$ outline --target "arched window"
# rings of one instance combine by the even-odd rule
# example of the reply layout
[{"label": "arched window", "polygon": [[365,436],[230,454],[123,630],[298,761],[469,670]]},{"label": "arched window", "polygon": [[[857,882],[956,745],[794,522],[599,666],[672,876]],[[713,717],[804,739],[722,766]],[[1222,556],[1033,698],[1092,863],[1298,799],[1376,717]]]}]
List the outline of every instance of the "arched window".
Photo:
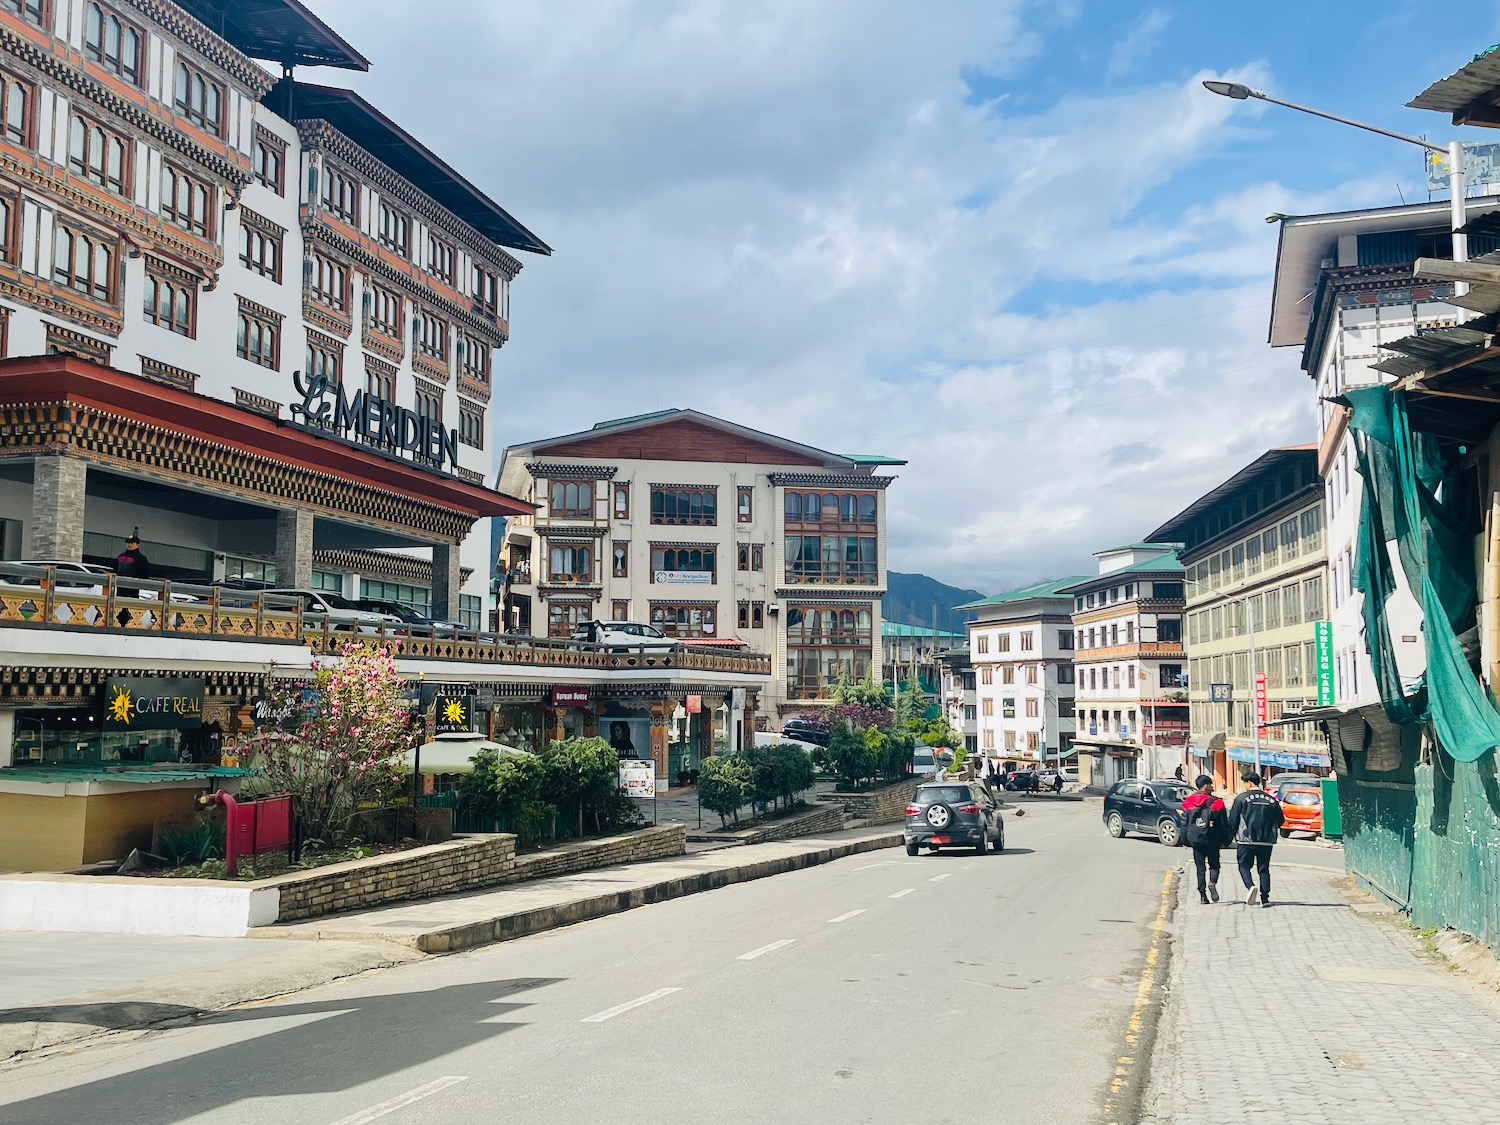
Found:
[{"label": "arched window", "polygon": [[64,228],[60,226],[55,228],[54,243],[54,281],[63,285],[71,284],[72,274],[73,236]]},{"label": "arched window", "polygon": [[786,521],[800,521],[802,517],[802,498],[800,493],[788,492],[785,495],[784,508]]},{"label": "arched window", "polygon": [[820,519],[821,511],[821,504],[819,495],[814,493],[804,495],[803,504],[803,521],[816,521]]}]

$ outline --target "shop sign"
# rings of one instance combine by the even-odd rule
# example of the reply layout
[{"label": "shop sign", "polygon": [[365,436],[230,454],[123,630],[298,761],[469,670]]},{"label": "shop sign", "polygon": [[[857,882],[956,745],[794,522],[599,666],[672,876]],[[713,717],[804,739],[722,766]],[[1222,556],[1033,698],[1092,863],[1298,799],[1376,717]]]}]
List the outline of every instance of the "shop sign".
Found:
[{"label": "shop sign", "polygon": [[654,799],[656,795],[655,762],[651,760],[621,759],[618,764],[619,787],[631,798]]},{"label": "shop sign", "polygon": [[689,714],[697,714],[702,712],[702,699],[700,695],[688,695],[685,699],[685,711]]},{"label": "shop sign", "polygon": [[436,734],[468,733],[472,732],[472,696],[468,695],[439,694],[436,698],[435,710]]},{"label": "shop sign", "polygon": [[1333,626],[1330,620],[1315,621],[1315,633],[1317,704],[1321,707],[1333,706],[1335,702],[1334,682]]},{"label": "shop sign", "polygon": [[294,371],[293,378],[296,391],[303,401],[289,405],[289,415],[293,421],[312,429],[331,432],[344,440],[358,439],[379,449],[409,458],[414,464],[436,471],[451,471],[458,467],[458,435],[456,429],[444,430],[439,420],[426,417],[365,390],[357,390],[350,397],[344,385],[320,374],[305,378],[301,371]]},{"label": "shop sign", "polygon": [[1255,719],[1263,738],[1268,715],[1267,679],[1264,673],[1257,673],[1254,685],[1254,697]]},{"label": "shop sign", "polygon": [[551,705],[555,707],[563,707],[578,708],[587,706],[590,700],[590,692],[588,687],[566,686],[553,686],[550,690],[550,697]]},{"label": "shop sign", "polygon": [[654,572],[654,584],[681,584],[710,585],[713,581],[713,573],[706,571],[669,571],[663,570]]},{"label": "shop sign", "polygon": [[112,677],[105,683],[103,726],[104,731],[186,729],[196,729],[203,724],[204,679],[197,677]]}]

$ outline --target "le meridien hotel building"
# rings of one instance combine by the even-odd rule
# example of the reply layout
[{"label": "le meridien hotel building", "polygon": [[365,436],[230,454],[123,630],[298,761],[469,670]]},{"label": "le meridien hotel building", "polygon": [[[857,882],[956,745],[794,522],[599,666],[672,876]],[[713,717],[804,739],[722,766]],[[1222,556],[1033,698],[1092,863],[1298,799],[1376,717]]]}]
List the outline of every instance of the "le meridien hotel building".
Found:
[{"label": "le meridien hotel building", "polygon": [[498,463],[489,435],[496,354],[509,337],[509,290],[525,253],[549,254],[547,246],[468,180],[355,92],[293,76],[306,68],[368,70],[367,60],[295,0],[0,0],[0,428],[0,559],[111,563],[136,528],[154,578],[294,587],[403,601],[472,629],[487,627],[490,519],[531,509],[492,490]]}]

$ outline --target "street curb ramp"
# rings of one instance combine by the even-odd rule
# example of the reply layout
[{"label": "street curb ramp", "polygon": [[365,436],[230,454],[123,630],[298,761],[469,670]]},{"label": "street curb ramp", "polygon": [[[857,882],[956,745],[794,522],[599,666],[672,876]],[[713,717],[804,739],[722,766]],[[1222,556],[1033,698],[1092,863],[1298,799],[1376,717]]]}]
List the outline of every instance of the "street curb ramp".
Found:
[{"label": "street curb ramp", "polygon": [[[382,935],[388,940],[402,942],[428,954],[447,953],[504,941],[614,914],[643,906],[824,864],[847,856],[902,845],[903,837],[900,832],[835,845],[802,854],[747,863],[658,882],[626,891],[608,893],[455,926],[435,929],[419,935]],[[336,938],[348,936],[325,930],[319,937]]]}]

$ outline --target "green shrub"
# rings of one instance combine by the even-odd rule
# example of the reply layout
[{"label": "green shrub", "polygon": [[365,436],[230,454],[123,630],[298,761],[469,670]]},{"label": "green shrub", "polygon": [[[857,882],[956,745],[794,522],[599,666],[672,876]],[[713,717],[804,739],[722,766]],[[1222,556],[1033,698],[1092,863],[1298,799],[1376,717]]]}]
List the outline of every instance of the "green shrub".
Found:
[{"label": "green shrub", "polygon": [[721,826],[727,826],[730,815],[738,823],[738,811],[751,797],[754,791],[754,779],[750,763],[741,755],[727,755],[706,757],[701,764],[698,785],[698,795],[702,805],[721,817]]},{"label": "green shrub", "polygon": [[224,858],[225,822],[222,817],[212,817],[190,826],[180,828],[168,827],[161,831],[157,845],[160,854],[175,867],[202,864],[209,859]]}]

